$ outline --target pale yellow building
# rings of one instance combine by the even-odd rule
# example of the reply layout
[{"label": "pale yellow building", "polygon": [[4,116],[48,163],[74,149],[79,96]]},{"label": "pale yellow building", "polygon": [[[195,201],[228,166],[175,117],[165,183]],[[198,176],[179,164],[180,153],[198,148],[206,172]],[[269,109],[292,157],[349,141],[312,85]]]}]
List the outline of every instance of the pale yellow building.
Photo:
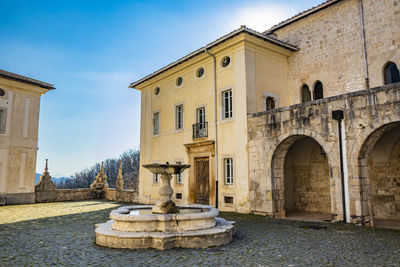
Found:
[{"label": "pale yellow building", "polygon": [[53,85],[30,78],[6,71],[0,69],[0,199],[7,204],[34,203],[35,199],[35,182],[36,162],[38,139],[38,128],[40,104],[40,96],[51,90],[55,89]]},{"label": "pale yellow building", "polygon": [[[339,142],[335,122],[330,115],[332,110],[351,108],[353,103],[349,102],[344,106],[337,104],[335,100],[353,96],[346,94],[400,81],[398,66],[400,62],[400,2],[381,0],[329,0],[276,25],[262,34],[243,26],[161,69],[131,84],[130,87],[141,91],[141,128],[140,157],[141,165],[151,163],[179,162],[192,165],[190,169],[172,182],[174,189],[174,199],[179,203],[206,203],[216,206],[224,211],[253,212],[285,217],[288,212],[300,207],[302,211],[331,214],[334,221],[345,218],[367,216],[366,209],[356,195],[352,178],[360,180],[358,174],[353,176],[352,158],[344,165],[347,171],[339,171],[339,155],[333,155],[328,164],[326,156],[338,152]],[[141,166],[139,180],[139,201],[143,203],[155,203],[159,186],[158,179]],[[316,189],[303,184],[301,189],[293,189],[299,181],[304,166],[292,169],[290,175],[287,166],[307,165],[311,163],[307,168],[318,170],[314,183],[324,184]],[[278,154],[284,160],[292,152],[291,162],[284,162],[281,169],[276,167]],[[355,128],[345,131],[345,138],[351,139],[358,133]],[[313,111],[318,104],[331,102],[324,110]],[[324,139],[313,136],[313,130],[325,132]],[[398,206],[400,215],[400,193],[392,199]],[[344,182],[340,186],[340,176],[335,180],[340,172],[344,173]],[[311,191],[300,196],[297,192],[302,189]],[[274,131],[260,131],[266,125]],[[284,141],[296,136],[290,144]],[[328,112],[330,117],[322,119]],[[352,148],[344,147],[349,153]]]}]

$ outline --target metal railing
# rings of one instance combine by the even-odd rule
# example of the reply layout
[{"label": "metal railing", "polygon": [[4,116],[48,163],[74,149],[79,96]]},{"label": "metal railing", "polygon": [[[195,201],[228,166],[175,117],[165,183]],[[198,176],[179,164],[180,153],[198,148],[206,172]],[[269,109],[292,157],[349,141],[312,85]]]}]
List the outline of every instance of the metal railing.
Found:
[{"label": "metal railing", "polygon": [[193,124],[193,139],[208,137],[208,122],[204,122],[200,123],[197,123]]}]

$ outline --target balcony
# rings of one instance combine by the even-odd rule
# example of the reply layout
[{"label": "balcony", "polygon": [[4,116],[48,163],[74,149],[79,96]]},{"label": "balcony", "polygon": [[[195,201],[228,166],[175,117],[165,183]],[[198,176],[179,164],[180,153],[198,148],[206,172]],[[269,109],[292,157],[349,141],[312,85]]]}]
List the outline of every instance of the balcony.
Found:
[{"label": "balcony", "polygon": [[208,122],[201,122],[203,123],[199,123],[193,124],[193,140],[196,139],[201,138],[208,137]]}]

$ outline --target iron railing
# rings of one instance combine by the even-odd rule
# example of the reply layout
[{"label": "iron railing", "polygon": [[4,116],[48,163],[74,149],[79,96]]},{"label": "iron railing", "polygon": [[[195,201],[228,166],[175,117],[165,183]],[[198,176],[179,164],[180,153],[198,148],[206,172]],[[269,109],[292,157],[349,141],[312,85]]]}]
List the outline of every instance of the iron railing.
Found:
[{"label": "iron railing", "polygon": [[208,137],[208,122],[204,122],[200,123],[197,123],[193,124],[193,139]]}]

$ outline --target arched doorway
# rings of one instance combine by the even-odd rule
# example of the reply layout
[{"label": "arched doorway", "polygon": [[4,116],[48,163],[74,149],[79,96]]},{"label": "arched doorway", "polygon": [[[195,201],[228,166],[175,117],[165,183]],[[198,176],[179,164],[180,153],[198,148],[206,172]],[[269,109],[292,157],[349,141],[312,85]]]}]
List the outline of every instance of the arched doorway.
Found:
[{"label": "arched doorway", "polygon": [[362,194],[367,211],[364,213],[370,215],[370,224],[380,227],[400,228],[400,122],[396,122],[385,125],[376,130],[367,138],[362,147],[359,155],[360,173],[360,178],[362,182],[363,190],[366,194]]},{"label": "arched doorway", "polygon": [[276,194],[275,205],[277,216],[281,217],[294,218],[308,220],[331,220],[332,209],[331,204],[330,171],[327,156],[323,148],[313,138],[302,135],[290,137],[283,141],[278,147],[275,152],[272,163],[272,171],[273,183]]}]

